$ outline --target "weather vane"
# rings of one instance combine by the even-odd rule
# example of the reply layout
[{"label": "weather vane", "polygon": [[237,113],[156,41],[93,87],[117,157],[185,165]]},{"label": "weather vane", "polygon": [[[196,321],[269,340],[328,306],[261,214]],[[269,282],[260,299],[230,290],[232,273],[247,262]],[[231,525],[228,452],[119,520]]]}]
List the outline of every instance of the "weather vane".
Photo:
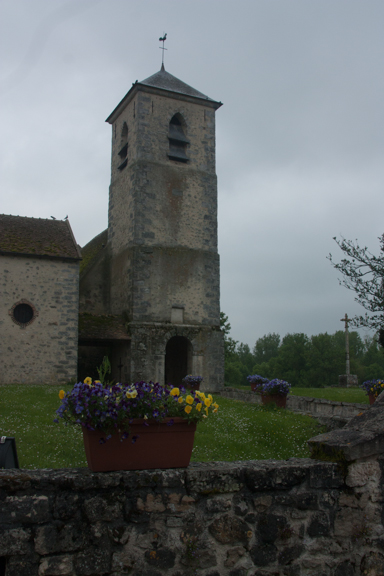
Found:
[{"label": "weather vane", "polygon": [[162,68],[164,68],[164,51],[167,50],[164,46],[164,43],[167,37],[167,33],[163,33],[163,37],[160,37],[159,40],[161,42],[163,42],[163,47],[158,47],[163,50],[162,55]]}]

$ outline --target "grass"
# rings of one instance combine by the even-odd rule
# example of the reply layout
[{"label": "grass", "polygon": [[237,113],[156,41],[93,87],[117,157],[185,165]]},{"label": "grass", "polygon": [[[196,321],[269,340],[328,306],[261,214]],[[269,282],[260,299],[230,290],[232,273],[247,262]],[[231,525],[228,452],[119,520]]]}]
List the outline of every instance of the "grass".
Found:
[{"label": "grass", "polygon": [[[271,410],[261,406],[236,401],[220,397],[215,397],[220,406],[218,414],[206,421],[198,424],[193,452],[192,461],[226,461],[262,459],[286,459],[292,457],[305,457],[309,455],[306,440],[322,431],[316,420],[308,416],[301,416],[285,410]],[[0,389],[0,435],[12,436],[16,438],[16,444],[20,467],[29,469],[44,468],[86,467],[81,428],[52,423],[60,403],[58,396],[60,387],[37,385],[2,385]],[[62,388],[69,391],[71,386]]]},{"label": "grass", "polygon": [[[361,388],[341,388],[337,387],[317,388],[308,388],[292,387],[290,393],[291,395],[318,398],[333,401],[369,404],[368,396],[365,393]],[[250,391],[250,386],[242,385],[234,387],[243,390]]]},{"label": "grass", "polygon": [[340,388],[336,387],[322,388],[303,388],[295,387],[291,389],[291,395],[319,398],[328,400],[341,402],[362,403],[369,404],[369,398],[361,388]]},{"label": "grass", "polygon": [[[0,435],[15,437],[20,468],[53,468],[82,467],[86,466],[81,430],[75,427],[66,427],[62,424],[54,424],[55,410],[59,407],[60,401],[57,394],[61,388],[56,386],[32,385],[1,385],[0,390]],[[70,390],[71,386],[63,386],[63,390]]]},{"label": "grass", "polygon": [[274,459],[281,460],[293,457],[309,457],[309,452],[307,445],[307,440],[323,431],[315,419],[309,416],[302,416],[283,409],[277,410],[220,397],[215,397],[220,406],[217,415],[198,425],[194,445],[192,460],[197,462]]}]

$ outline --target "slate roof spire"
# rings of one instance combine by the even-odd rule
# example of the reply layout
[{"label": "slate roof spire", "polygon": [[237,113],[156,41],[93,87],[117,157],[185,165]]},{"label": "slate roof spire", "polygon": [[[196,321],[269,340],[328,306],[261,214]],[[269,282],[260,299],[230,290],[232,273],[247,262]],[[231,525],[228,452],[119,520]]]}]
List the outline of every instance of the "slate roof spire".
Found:
[{"label": "slate roof spire", "polygon": [[137,90],[151,91],[158,90],[165,91],[196,99],[203,100],[216,110],[223,104],[221,102],[217,102],[174,76],[165,70],[164,64],[162,63],[161,69],[151,76],[140,82],[137,81],[133,83],[131,88],[128,92],[108,117],[105,122],[112,124],[121,112],[127,105]]}]

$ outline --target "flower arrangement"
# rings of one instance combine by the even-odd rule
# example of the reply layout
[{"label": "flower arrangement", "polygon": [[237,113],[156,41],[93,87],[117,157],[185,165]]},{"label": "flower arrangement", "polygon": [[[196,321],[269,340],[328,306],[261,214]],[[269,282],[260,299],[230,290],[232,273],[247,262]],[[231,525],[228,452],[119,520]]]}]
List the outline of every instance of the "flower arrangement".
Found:
[{"label": "flower arrangement", "polygon": [[265,378],[256,374],[252,375],[247,376],[247,379],[251,386],[251,390],[257,393],[260,393],[262,386],[268,382],[269,382],[268,378]]},{"label": "flower arrangement", "polygon": [[262,386],[261,391],[261,395],[282,395],[280,396],[286,395],[290,392],[291,384],[283,380],[278,379],[274,379],[267,382]]},{"label": "flower arrangement", "polygon": [[218,411],[218,404],[214,402],[211,394],[206,395],[199,391],[188,393],[182,388],[167,386],[162,386],[158,383],[148,382],[138,382],[132,385],[116,384],[109,386],[105,386],[99,381],[93,381],[89,377],[82,382],[75,384],[72,390],[66,393],[61,389],[59,396],[62,402],[56,413],[58,417],[55,422],[61,417],[67,424],[79,425],[90,430],[100,430],[106,438],[101,441],[108,440],[114,432],[120,432],[123,440],[129,436],[130,425],[134,419],[140,418],[144,420],[144,425],[149,425],[150,420],[160,422],[167,418],[171,418],[168,424],[173,425],[172,418],[181,417],[191,422],[197,422],[207,418],[210,413]]},{"label": "flower arrangement", "polygon": [[268,378],[265,378],[256,374],[255,375],[251,375],[247,376],[247,380],[250,384],[254,384],[261,385],[266,383],[269,381]]},{"label": "flower arrangement", "polygon": [[186,388],[196,388],[199,386],[203,379],[204,378],[200,376],[186,375],[182,380],[183,383]]},{"label": "flower arrangement", "polygon": [[377,380],[368,380],[364,382],[361,384],[361,388],[365,391],[367,395],[371,395],[377,398],[377,397],[384,389],[384,380],[379,379]]}]

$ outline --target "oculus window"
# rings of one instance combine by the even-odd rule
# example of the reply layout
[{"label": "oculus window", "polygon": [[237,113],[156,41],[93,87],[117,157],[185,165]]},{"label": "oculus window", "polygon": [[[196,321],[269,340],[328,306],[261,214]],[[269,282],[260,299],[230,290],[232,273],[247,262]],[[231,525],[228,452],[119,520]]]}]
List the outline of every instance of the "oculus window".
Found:
[{"label": "oculus window", "polygon": [[25,300],[21,300],[13,305],[9,313],[14,323],[18,325],[23,328],[31,324],[38,315],[36,308],[29,302]]}]

